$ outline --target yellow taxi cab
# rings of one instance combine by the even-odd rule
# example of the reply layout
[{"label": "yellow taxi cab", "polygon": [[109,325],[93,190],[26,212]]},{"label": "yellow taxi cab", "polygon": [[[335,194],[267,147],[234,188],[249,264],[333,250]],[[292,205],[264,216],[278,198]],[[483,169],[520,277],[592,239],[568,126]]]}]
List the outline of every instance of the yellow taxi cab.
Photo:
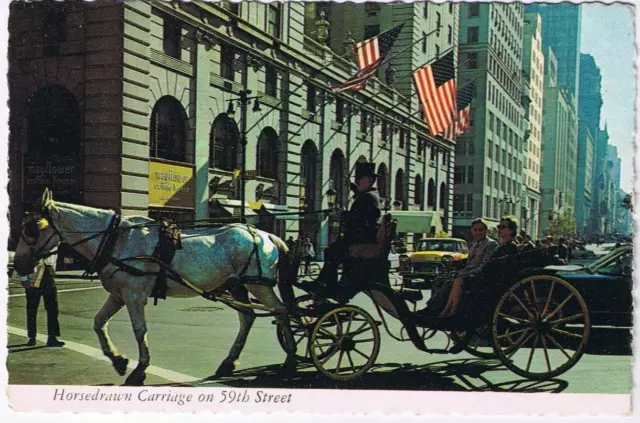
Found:
[{"label": "yellow taxi cab", "polygon": [[417,242],[414,252],[400,256],[400,270],[399,274],[403,277],[403,281],[410,283],[414,279],[423,279],[427,284],[434,273],[447,269],[458,269],[465,266],[468,255],[468,248],[467,243],[464,239],[454,238],[423,238]]}]

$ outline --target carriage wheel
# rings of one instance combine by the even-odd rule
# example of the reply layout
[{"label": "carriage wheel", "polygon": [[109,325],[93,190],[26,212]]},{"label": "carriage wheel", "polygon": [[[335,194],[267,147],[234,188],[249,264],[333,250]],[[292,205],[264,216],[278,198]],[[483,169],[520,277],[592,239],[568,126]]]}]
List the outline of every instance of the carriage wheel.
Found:
[{"label": "carriage wheel", "polygon": [[[291,317],[289,321],[296,348],[296,359],[301,363],[312,363],[309,351],[309,343],[317,318],[309,316]],[[308,309],[313,305],[313,296],[307,294],[295,298],[295,304],[297,308]],[[284,335],[278,325],[277,332],[277,338],[282,348],[286,351],[286,345]],[[332,352],[329,349],[327,353]]]},{"label": "carriage wheel", "polygon": [[454,343],[465,343],[464,350],[471,355],[484,359],[495,359],[497,356],[493,348],[491,327],[488,324],[479,328],[473,329],[470,334],[466,331],[451,331],[451,338]]},{"label": "carriage wheel", "polygon": [[316,368],[326,376],[333,380],[346,381],[356,379],[370,369],[378,356],[380,344],[380,334],[377,323],[370,314],[358,307],[352,306],[343,306],[330,311],[321,317],[316,324],[310,339],[309,349],[311,358]]},{"label": "carriage wheel", "polygon": [[584,352],[590,332],[590,317],[585,301],[577,290],[569,283],[555,276],[539,275],[526,278],[513,285],[501,298],[495,310],[493,318],[492,339],[496,353],[503,364],[518,375],[531,379],[542,380],[555,377],[567,371],[578,362]]}]

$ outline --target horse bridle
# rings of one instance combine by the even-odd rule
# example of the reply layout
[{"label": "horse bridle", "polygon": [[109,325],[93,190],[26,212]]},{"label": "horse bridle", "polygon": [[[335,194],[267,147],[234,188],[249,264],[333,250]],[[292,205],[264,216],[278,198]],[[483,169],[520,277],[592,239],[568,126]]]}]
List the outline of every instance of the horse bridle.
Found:
[{"label": "horse bridle", "polygon": [[[112,247],[117,237],[117,232],[121,219],[120,215],[115,212],[108,226],[105,230],[93,233],[92,235],[81,239],[68,245],[72,248],[104,235],[101,241],[95,256],[87,271],[91,273],[100,267],[101,263],[104,262],[103,257],[110,248],[105,248],[105,246]],[[65,242],[61,232],[53,222],[49,215],[48,209],[44,209],[42,217],[47,221],[53,232],[42,245],[40,248],[33,253],[35,262],[58,253],[58,248],[43,254],[42,251],[47,247],[55,235],[59,238],[58,244]],[[24,226],[24,224],[20,234],[26,244],[33,250],[37,244],[37,236],[35,242],[32,242],[28,239],[33,237],[26,236]],[[32,219],[37,220],[37,217],[33,216]]]},{"label": "horse bridle", "polygon": [[[38,243],[39,236],[33,237],[26,235],[25,232],[24,223],[21,230],[20,235],[22,240],[30,247],[32,251],[35,250],[33,254],[33,258],[34,262],[36,262],[57,253],[57,249],[51,251],[46,253],[42,253],[52,240],[54,236],[58,236],[59,240],[58,243],[62,243],[62,235],[58,229],[53,224],[48,218],[45,218],[50,226],[53,230],[52,234],[48,237],[44,243],[36,250],[35,249]],[[31,219],[38,221],[38,219],[36,216],[32,216]],[[29,239],[36,239],[33,242]],[[43,229],[38,228],[39,232]]]}]

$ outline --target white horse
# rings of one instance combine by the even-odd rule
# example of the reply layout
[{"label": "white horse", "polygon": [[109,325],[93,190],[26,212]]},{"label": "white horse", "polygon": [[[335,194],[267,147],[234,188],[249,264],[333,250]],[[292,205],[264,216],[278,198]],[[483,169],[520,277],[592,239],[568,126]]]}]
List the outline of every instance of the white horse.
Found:
[{"label": "white horse", "polygon": [[[155,262],[139,260],[120,262],[124,258],[151,255],[158,242],[158,231],[152,219],[139,216],[123,217],[118,228],[112,227],[116,212],[54,201],[48,188],[42,196],[42,219],[36,218],[24,224],[14,258],[14,268],[21,276],[32,273],[36,262],[62,242],[72,245],[75,250],[90,261],[95,259],[105,237],[111,237],[108,257],[101,257],[107,263],[99,272],[99,278],[110,295],[94,319],[94,328],[105,356],[109,357],[119,375],[126,374],[128,359],[120,355],[110,340],[107,330],[107,323],[123,306],[127,308],[139,350],[139,363],[124,383],[128,385],[139,385],[143,383],[150,358],[146,339],[147,327],[144,310],[161,266]],[[288,249],[285,243],[277,236],[240,224],[233,224],[220,227],[189,229],[182,232],[182,248],[176,251],[170,267],[200,291],[211,292],[233,278],[239,281],[231,291],[233,298],[244,303],[249,303],[247,289],[265,306],[276,311],[278,325],[285,335],[287,357],[282,370],[287,376],[296,371],[295,346],[286,314],[286,308],[276,295],[272,287],[276,277],[279,254],[286,254]],[[216,371],[216,376],[229,376],[234,369],[255,318],[253,310],[238,311],[240,323],[239,332],[228,354]],[[200,295],[167,277],[167,296],[186,297]]]}]

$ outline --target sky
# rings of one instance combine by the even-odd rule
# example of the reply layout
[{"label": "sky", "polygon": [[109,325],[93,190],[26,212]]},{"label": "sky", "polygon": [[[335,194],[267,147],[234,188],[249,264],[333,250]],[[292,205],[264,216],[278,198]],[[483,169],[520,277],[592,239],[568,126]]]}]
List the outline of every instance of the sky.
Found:
[{"label": "sky", "polygon": [[601,125],[607,124],[610,138],[609,144],[618,147],[618,156],[622,158],[621,187],[626,192],[632,192],[635,133],[635,102],[636,80],[635,72],[636,50],[634,42],[634,11],[630,6],[619,4],[609,5],[584,3],[582,7],[581,52],[593,55],[602,75],[602,91],[603,105],[601,113]]}]

